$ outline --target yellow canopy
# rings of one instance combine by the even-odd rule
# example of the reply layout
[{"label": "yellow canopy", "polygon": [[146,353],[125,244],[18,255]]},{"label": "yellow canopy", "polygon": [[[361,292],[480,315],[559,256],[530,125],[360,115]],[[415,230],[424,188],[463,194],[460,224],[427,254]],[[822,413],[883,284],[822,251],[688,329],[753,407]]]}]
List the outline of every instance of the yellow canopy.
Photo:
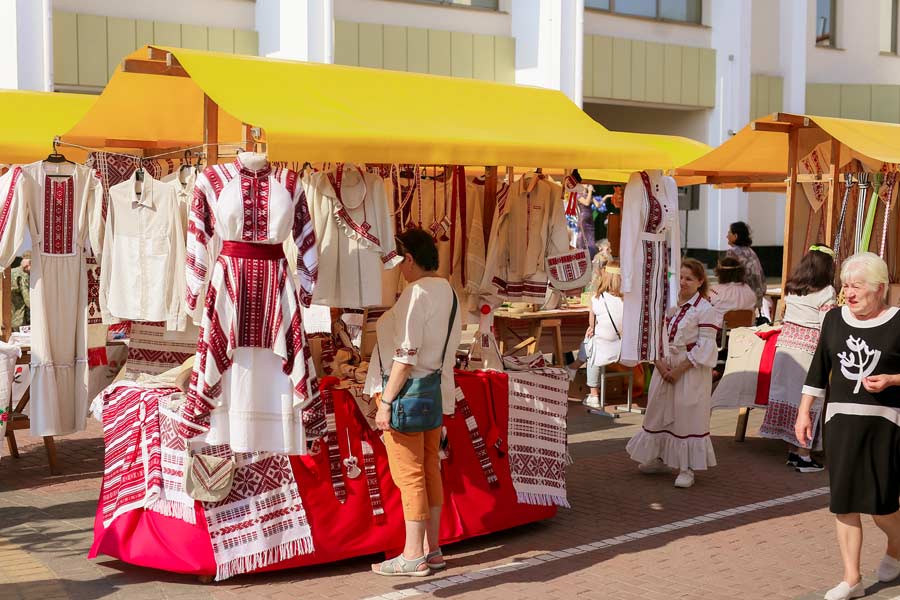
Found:
[{"label": "yellow canopy", "polygon": [[[535,165],[565,168],[578,167],[638,169],[666,161],[665,154],[653,146],[624,137],[614,137],[558,91],[466,79],[332,65],[305,63],[172,48],[159,48],[173,56],[189,76],[177,77],[116,72],[91,112],[64,137],[76,141],[143,140],[162,148],[198,143],[201,139],[204,92],[228,115],[220,116],[219,142],[240,142],[239,132],[227,121],[250,124],[264,129],[270,158],[276,161],[335,161],[482,165]],[[134,53],[131,58],[147,58],[147,49]]]},{"label": "yellow canopy", "polygon": [[67,131],[86,113],[96,100],[95,96],[75,94],[9,90],[0,90],[0,114],[5,115],[3,125],[0,129],[0,162],[10,164],[14,163],[23,164],[42,159],[52,152],[52,142],[55,136]]},{"label": "yellow canopy", "polygon": [[[653,169],[672,170],[710,152],[713,148],[703,143],[689,138],[678,136],[649,134],[622,132],[608,132],[615,139],[623,138],[651,146],[662,152],[665,158],[662,162],[645,164],[641,170]],[[583,181],[611,183],[626,183],[634,170],[608,169],[578,169]],[[685,178],[684,182],[679,180],[679,185],[687,185],[700,182]]]},{"label": "yellow canopy", "polygon": [[[784,132],[753,129],[755,124],[773,123],[778,121],[779,114],[773,114],[745,127],[735,136],[707,154],[677,169],[676,174],[727,177],[745,177],[749,181],[756,177],[788,177],[788,135]],[[895,124],[808,115],[779,115],[792,120],[806,119],[854,153],[878,162],[900,163],[900,125]],[[801,156],[813,146],[827,138],[820,134],[815,136],[816,128],[802,128],[801,133]]]}]

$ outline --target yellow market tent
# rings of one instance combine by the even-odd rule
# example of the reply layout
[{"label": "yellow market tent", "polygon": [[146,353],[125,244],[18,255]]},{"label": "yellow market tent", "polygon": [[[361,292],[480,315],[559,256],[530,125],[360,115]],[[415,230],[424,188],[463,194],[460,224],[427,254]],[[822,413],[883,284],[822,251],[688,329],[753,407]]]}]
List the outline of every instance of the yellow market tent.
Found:
[{"label": "yellow market tent", "polygon": [[[535,165],[551,168],[609,168],[634,170],[665,163],[669,158],[657,147],[623,133],[613,136],[558,91],[465,79],[331,65],[305,63],[172,48],[146,48],[131,55],[116,72],[95,105],[81,121],[64,135],[65,141],[93,146],[159,148],[183,147],[208,141],[212,132],[220,143],[244,141],[240,124],[263,128],[270,158],[276,161],[337,161],[399,163],[481,165]],[[216,123],[205,129],[204,108],[219,115]]]},{"label": "yellow market tent", "polygon": [[[658,169],[669,171],[686,164],[712,151],[711,147],[701,142],[681,136],[660,135],[609,131],[612,140],[624,138],[644,143],[659,150],[664,154],[665,158],[661,163],[647,164],[642,169]],[[626,183],[634,170],[598,169],[578,169],[583,181],[602,183]],[[680,175],[676,177],[679,185],[688,185],[705,182],[703,178]]]},{"label": "yellow market tent", "polygon": [[97,98],[89,95],[11,90],[0,90],[0,112],[5,115],[4,124],[0,131],[0,162],[9,164],[16,163],[29,163],[45,157],[52,151],[52,144],[54,137],[70,129],[86,114]]},{"label": "yellow market tent", "polygon": [[[845,173],[864,171],[894,170],[900,161],[900,125],[820,116],[777,113],[753,122],[732,138],[707,154],[677,169],[676,174],[684,176],[703,176],[709,184],[742,185],[744,189],[786,183],[787,198],[784,239],[783,279],[787,276],[805,252],[811,240],[832,243],[838,229],[844,198],[852,206],[859,202],[857,192],[845,196]],[[874,220],[885,231],[891,231],[885,254],[891,270],[891,281],[900,281],[900,249],[897,242],[900,223],[897,209],[886,214],[883,202],[875,204]],[[844,234],[838,256],[844,256],[853,251],[854,236]],[[827,159],[821,167],[815,167],[806,159],[818,148]],[[856,227],[856,208],[851,206],[845,212],[846,224],[851,230]]]}]

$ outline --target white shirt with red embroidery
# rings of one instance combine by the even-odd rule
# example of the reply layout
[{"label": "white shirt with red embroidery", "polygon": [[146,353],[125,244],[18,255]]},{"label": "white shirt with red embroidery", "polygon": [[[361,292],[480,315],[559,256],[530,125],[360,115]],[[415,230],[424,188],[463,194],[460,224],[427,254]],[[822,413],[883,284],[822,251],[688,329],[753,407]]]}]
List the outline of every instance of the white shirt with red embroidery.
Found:
[{"label": "white shirt with red embroidery", "polygon": [[324,275],[317,283],[313,298],[314,304],[344,308],[362,308],[382,305],[382,270],[391,269],[401,261],[395,250],[394,228],[383,181],[378,175],[365,172],[349,164],[340,166],[336,172],[319,172],[312,175],[306,185],[310,212],[318,248],[319,268]]}]

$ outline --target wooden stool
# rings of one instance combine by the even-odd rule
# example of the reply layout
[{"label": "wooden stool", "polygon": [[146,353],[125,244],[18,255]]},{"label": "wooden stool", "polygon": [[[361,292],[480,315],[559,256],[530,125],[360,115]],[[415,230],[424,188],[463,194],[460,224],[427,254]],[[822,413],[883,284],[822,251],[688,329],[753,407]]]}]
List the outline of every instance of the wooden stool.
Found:
[{"label": "wooden stool", "polygon": [[530,327],[530,337],[534,339],[528,348],[528,353],[532,354],[539,351],[541,337],[544,329],[553,329],[555,361],[554,365],[564,367],[565,363],[562,340],[561,323],[561,319],[541,319],[533,322]]},{"label": "wooden stool", "polygon": [[[30,387],[24,392],[23,396],[12,410],[7,424],[6,439],[10,455],[14,458],[20,457],[14,431],[30,428],[30,420],[28,416],[23,413],[24,409],[30,401]],[[54,475],[58,473],[57,464],[57,458],[54,438],[51,436],[44,436],[43,439],[48,459],[50,472]],[[22,356],[18,359],[16,364],[30,364],[30,350],[23,349]]]}]

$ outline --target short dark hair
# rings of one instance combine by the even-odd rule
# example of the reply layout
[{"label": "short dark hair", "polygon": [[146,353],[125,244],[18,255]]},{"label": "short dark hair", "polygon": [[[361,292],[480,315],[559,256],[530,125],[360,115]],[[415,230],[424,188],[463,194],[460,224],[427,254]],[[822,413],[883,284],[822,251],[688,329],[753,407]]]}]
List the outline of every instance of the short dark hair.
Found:
[{"label": "short dark hair", "polygon": [[[810,249],[795,268],[785,285],[785,294],[804,296],[821,290],[834,283],[835,275],[835,264],[833,256],[825,252]],[[814,244],[819,247],[828,248],[822,244]]]},{"label": "short dark hair", "polygon": [[718,281],[723,284],[732,283],[743,283],[745,279],[745,270],[741,262],[735,258],[726,256],[720,259],[714,270],[716,274]]},{"label": "short dark hair", "polygon": [[731,223],[729,228],[732,234],[734,234],[737,238],[733,245],[740,246],[752,246],[752,241],[751,232],[749,227],[745,222],[740,221]]},{"label": "short dark hair", "polygon": [[436,271],[439,266],[439,253],[435,242],[431,235],[422,229],[418,228],[411,228],[396,236],[398,244],[398,254],[410,254],[416,264],[426,271]]}]

